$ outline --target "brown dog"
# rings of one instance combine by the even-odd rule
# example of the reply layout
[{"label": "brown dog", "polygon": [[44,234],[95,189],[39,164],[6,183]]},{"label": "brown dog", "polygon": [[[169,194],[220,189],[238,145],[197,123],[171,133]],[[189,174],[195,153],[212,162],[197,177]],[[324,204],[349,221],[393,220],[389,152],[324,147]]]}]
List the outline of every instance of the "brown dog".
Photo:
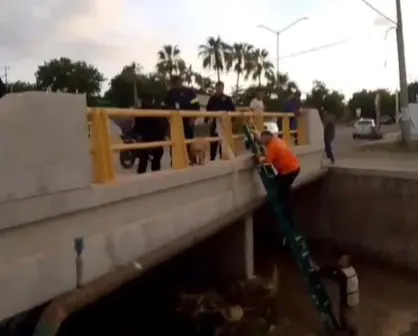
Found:
[{"label": "brown dog", "polygon": [[206,161],[207,153],[208,153],[210,148],[210,144],[209,141],[204,138],[197,138],[191,143],[190,144],[190,160],[192,165],[204,165]]}]

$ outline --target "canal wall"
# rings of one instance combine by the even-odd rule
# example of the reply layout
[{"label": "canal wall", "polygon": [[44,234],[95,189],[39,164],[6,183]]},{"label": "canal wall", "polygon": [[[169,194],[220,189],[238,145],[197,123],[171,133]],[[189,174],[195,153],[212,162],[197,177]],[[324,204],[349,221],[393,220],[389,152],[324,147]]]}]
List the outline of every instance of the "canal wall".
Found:
[{"label": "canal wall", "polygon": [[418,271],[418,174],[413,172],[375,171],[367,169],[357,169],[333,168],[322,178],[308,185],[303,186],[294,193],[295,212],[298,225],[311,242],[318,246],[328,250],[335,248],[355,255],[370,257],[403,268]]},{"label": "canal wall", "polygon": [[[297,188],[293,194],[293,210],[297,224],[303,234],[308,240],[313,250],[318,249],[331,255],[337,252],[347,251],[354,256],[370,258],[378,262],[388,263],[393,266],[418,271],[418,174],[413,172],[376,171],[365,169],[332,168],[323,177]],[[254,221],[256,230],[272,238],[281,232],[272,214],[269,206],[265,203],[254,215]],[[280,239],[276,242],[280,244]]]}]

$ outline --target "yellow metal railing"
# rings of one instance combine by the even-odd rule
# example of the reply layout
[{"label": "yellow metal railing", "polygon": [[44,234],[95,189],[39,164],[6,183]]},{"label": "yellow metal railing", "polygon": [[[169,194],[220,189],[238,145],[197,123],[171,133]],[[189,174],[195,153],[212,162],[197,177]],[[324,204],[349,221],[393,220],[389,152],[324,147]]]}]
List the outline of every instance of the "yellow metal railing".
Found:
[{"label": "yellow metal railing", "polygon": [[[280,118],[282,122],[281,136],[288,144],[293,144],[292,135],[297,133],[298,139],[298,145],[304,145],[308,143],[308,129],[307,120],[304,114],[297,116],[298,130],[290,131],[290,118],[296,115],[289,113],[265,113],[261,115],[257,115],[252,112],[226,112],[151,110],[120,109],[106,108],[90,108],[87,116],[91,133],[94,179],[95,183],[108,183],[114,181],[116,176],[113,153],[128,150],[162,147],[172,147],[172,168],[177,169],[184,169],[188,167],[189,161],[186,144],[191,143],[195,139],[185,139],[182,119],[183,117],[202,118],[206,117],[213,118],[222,118],[223,138],[217,137],[204,137],[208,142],[226,141],[236,156],[239,152],[239,143],[243,143],[243,134],[233,134],[233,122],[243,123],[251,118],[259,131],[264,129],[264,118]],[[155,117],[168,118],[170,126],[170,140],[144,143],[120,144],[113,144],[110,131],[110,119],[125,118],[134,118],[136,117]],[[228,154],[223,153],[223,159],[232,159]]]}]

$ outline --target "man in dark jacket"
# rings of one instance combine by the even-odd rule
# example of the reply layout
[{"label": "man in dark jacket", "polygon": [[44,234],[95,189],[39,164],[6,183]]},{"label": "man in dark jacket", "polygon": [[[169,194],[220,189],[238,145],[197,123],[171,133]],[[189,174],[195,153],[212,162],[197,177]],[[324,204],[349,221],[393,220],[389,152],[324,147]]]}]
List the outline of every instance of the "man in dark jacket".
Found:
[{"label": "man in dark jacket", "polygon": [[[172,76],[171,81],[171,87],[166,96],[163,102],[163,108],[167,109],[186,110],[200,110],[200,105],[196,95],[193,89],[182,86],[182,79],[178,76]],[[186,139],[194,139],[194,126],[195,118],[184,117],[183,120],[184,135]],[[188,152],[190,146],[187,146]]]},{"label": "man in dark jacket", "polygon": [[[301,105],[300,92],[296,91],[298,92],[293,93],[289,100],[285,103],[284,110],[285,113],[294,113],[297,117],[301,111]],[[290,117],[289,121],[290,125],[290,130],[293,131],[297,131],[297,118],[295,117]],[[298,137],[296,132],[296,134],[292,133],[292,138],[294,138],[294,141],[297,146],[298,143]],[[280,129],[283,130],[282,127],[282,123],[280,118]]]},{"label": "man in dark jacket", "polygon": [[326,157],[330,160],[333,165],[335,161],[334,153],[333,155],[332,143],[335,137],[335,117],[331,114],[323,107],[321,107],[319,111],[320,117],[323,124],[324,134],[324,144]]},{"label": "man in dark jacket", "polygon": [[[133,132],[141,142],[149,142],[164,141],[168,130],[168,124],[166,118],[156,117],[136,117],[134,123]],[[139,150],[139,160],[137,172],[141,174],[146,172],[149,160],[151,159],[151,171],[157,171],[161,170],[161,161],[164,151],[163,147],[156,147],[158,148],[143,149]],[[143,95],[141,101],[141,109],[154,109],[155,107],[152,95]]]},{"label": "man in dark jacket", "polygon": [[7,88],[5,84],[4,83],[0,77],[0,98],[1,98],[7,94]]},{"label": "man in dark jacket", "polygon": [[[216,83],[215,90],[215,94],[209,98],[206,108],[207,111],[227,111],[225,112],[235,111],[235,106],[232,101],[231,97],[224,94],[224,83],[220,81]],[[219,153],[221,156],[221,149],[220,142],[211,142],[210,147],[210,156],[211,160],[215,160],[219,148]],[[210,119],[211,119],[210,130],[210,137],[218,137],[219,135],[216,131],[216,118],[210,118],[205,118],[205,123],[208,123]]]}]

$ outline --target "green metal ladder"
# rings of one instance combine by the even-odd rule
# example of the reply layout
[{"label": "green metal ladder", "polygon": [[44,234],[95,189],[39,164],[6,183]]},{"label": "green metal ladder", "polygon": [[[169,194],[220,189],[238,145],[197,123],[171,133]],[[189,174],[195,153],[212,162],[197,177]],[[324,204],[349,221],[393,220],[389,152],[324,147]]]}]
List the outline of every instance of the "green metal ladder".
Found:
[{"label": "green metal ladder", "polygon": [[[267,193],[268,198],[287,245],[289,246],[298,264],[304,278],[308,284],[310,294],[323,323],[328,332],[332,333],[340,329],[337,321],[333,313],[331,302],[322,282],[314,274],[311,255],[307,247],[305,240],[296,227],[292,218],[288,218],[284,215],[283,208],[277,197],[276,183],[274,181],[276,173],[274,168],[269,164],[261,164],[256,168],[260,176]],[[247,123],[244,127],[245,138],[254,155],[260,156],[264,156],[265,152],[263,147],[258,141],[253,138],[254,126],[249,126]]]}]

